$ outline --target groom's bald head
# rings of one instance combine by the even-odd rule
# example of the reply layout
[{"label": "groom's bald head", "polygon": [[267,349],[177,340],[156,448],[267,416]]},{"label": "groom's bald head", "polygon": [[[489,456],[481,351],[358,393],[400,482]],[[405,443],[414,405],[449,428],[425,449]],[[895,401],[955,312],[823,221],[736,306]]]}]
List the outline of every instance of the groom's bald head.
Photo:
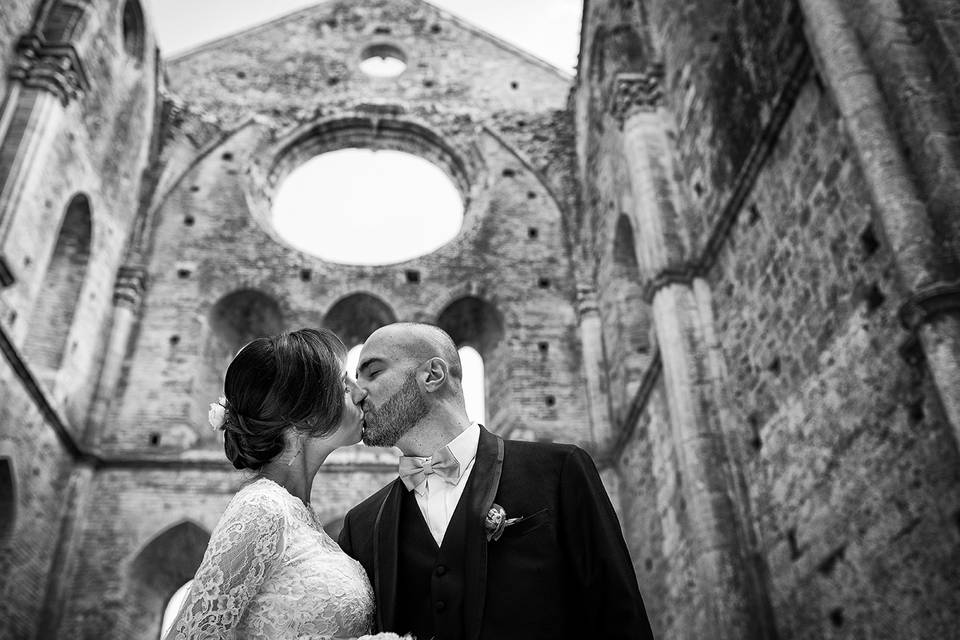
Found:
[{"label": "groom's bald head", "polygon": [[365,344],[364,351],[376,352],[383,349],[398,358],[407,358],[421,363],[435,357],[441,358],[447,363],[450,376],[458,381],[462,380],[462,367],[458,350],[451,336],[437,326],[423,323],[401,322],[384,326],[372,333]]}]

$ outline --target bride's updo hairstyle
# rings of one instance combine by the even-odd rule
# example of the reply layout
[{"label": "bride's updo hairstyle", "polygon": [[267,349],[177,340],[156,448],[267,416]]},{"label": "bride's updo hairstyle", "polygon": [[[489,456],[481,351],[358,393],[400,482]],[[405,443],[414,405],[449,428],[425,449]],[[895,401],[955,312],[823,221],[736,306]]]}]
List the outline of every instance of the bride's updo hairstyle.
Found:
[{"label": "bride's updo hairstyle", "polygon": [[315,437],[327,435],[338,426],[344,406],[343,361],[346,355],[346,347],[333,332],[325,329],[302,329],[267,338],[259,338],[249,343],[238,352],[226,371],[224,389],[227,407],[223,424],[225,454],[235,468],[257,470],[280,454],[285,447],[285,433],[289,426]]}]

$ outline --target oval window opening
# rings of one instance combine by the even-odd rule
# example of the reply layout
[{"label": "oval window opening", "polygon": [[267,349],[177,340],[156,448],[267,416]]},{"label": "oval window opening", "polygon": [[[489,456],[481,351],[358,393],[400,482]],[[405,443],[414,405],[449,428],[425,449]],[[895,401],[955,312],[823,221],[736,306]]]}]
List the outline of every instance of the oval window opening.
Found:
[{"label": "oval window opening", "polygon": [[361,56],[360,68],[362,72],[369,76],[377,78],[389,78],[399,76],[407,68],[406,57],[398,48],[388,45],[375,45],[366,49]]},{"label": "oval window opening", "polygon": [[290,173],[277,190],[273,208],[273,225],[280,237],[298,249],[327,261],[356,265],[379,265],[397,263],[430,253],[455,238],[462,226],[464,207],[459,190],[445,172],[434,164],[415,155],[400,151],[359,149],[352,148],[325,153],[313,158]]}]

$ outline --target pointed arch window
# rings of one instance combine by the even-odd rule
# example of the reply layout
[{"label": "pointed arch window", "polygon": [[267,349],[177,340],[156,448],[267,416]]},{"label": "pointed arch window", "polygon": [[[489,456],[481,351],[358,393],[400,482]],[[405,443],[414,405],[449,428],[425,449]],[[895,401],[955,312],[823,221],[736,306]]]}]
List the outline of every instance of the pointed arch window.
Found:
[{"label": "pointed arch window", "polygon": [[124,6],[122,18],[122,31],[124,48],[129,56],[139,62],[143,60],[145,47],[145,28],[143,11],[138,0],[127,0]]},{"label": "pointed arch window", "polygon": [[[192,579],[201,561],[209,540],[209,533],[193,522],[184,521],[165,530],[150,541],[133,559],[129,566],[129,578],[130,592],[127,599],[136,605],[130,616],[129,637],[150,637],[157,633],[164,621],[166,612],[172,608],[173,600],[188,581]],[[184,598],[185,594],[181,593],[179,597]]]},{"label": "pointed arch window", "polygon": [[189,590],[193,582],[193,578],[177,589],[168,601],[165,607],[162,620],[160,638],[162,639],[172,626],[183,603],[189,595]]},{"label": "pointed arch window", "polygon": [[92,225],[90,204],[86,195],[78,194],[71,199],[67,207],[50,262],[36,300],[25,345],[25,355],[28,360],[42,376],[61,369],[67,354],[67,345],[87,273],[91,250]]},{"label": "pointed arch window", "polygon": [[0,545],[13,534],[16,522],[16,501],[15,476],[12,461],[4,456],[0,461]]},{"label": "pointed arch window", "polygon": [[472,346],[463,346],[459,350],[462,368],[462,385],[468,418],[472,421],[485,424],[486,420],[485,384],[484,363],[482,355]]}]

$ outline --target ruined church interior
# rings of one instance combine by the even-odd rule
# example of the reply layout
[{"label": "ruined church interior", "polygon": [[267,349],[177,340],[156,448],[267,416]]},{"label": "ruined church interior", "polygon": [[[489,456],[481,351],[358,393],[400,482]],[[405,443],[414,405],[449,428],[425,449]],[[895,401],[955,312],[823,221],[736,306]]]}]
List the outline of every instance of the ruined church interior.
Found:
[{"label": "ruined church interior", "polygon": [[[502,438],[578,444],[593,457],[617,512],[655,637],[667,640],[955,639],[960,623],[960,16],[956,0],[584,0],[576,72],[569,73],[424,0],[328,0],[171,56],[159,47],[148,7],[139,0],[3,0],[0,17],[0,639],[157,639],[171,598],[193,577],[220,514],[245,477],[232,468],[206,418],[232,354],[253,338],[300,327],[327,326],[352,349],[395,320],[435,323],[482,362],[483,423]],[[423,253],[370,265],[316,256],[278,228],[274,208],[286,180],[312,159],[351,150],[403,152],[427,162],[448,180],[462,218],[446,239]],[[394,451],[358,445],[336,452],[318,473],[312,505],[334,539],[346,511],[397,476]],[[399,65],[378,74],[364,64],[376,58]]]}]

